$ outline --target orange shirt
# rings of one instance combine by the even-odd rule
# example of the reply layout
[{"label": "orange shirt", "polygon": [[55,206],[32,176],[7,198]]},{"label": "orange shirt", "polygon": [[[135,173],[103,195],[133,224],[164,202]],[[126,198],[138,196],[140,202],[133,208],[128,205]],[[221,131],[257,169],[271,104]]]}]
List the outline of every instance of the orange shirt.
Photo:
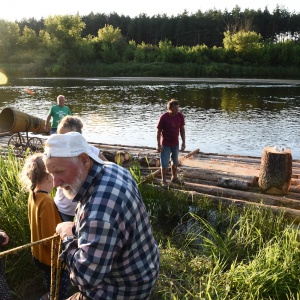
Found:
[{"label": "orange shirt", "polygon": [[[34,201],[32,192],[30,194],[28,201],[28,215],[29,223],[31,231],[31,242],[35,242],[37,241],[54,235],[56,231],[57,224],[62,222],[56,206],[53,200],[49,194],[43,193],[36,193],[36,200]],[[51,241],[45,243],[36,245],[31,248],[33,256],[41,262],[47,265],[51,266]]]}]

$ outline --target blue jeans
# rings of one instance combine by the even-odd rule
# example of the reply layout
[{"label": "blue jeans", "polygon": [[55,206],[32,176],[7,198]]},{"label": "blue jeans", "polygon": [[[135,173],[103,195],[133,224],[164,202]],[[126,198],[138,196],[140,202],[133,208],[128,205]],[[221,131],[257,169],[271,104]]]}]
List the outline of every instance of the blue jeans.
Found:
[{"label": "blue jeans", "polygon": [[179,145],[175,146],[171,146],[173,147],[166,146],[163,146],[162,149],[160,156],[161,167],[163,168],[167,168],[169,167],[170,155],[171,157],[172,163],[173,165],[177,165],[179,164],[178,160],[179,150]]}]

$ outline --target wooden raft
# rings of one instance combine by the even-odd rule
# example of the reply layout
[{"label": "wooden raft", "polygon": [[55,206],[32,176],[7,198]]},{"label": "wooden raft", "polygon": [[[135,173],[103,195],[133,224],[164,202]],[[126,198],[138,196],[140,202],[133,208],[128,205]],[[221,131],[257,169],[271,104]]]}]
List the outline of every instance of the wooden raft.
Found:
[{"label": "wooden raft", "polygon": [[[182,156],[185,157],[178,169],[178,175],[186,182],[183,186],[176,184],[170,183],[170,171],[167,175],[168,184],[171,189],[175,189],[188,195],[192,200],[195,195],[203,196],[212,201],[217,203],[222,202],[226,205],[233,205],[242,206],[251,205],[262,206],[270,209],[275,212],[285,211],[287,217],[291,220],[300,223],[300,160],[292,160],[292,171],[289,189],[285,195],[275,194],[266,194],[258,184],[262,159],[261,157],[244,156],[236,155],[225,155],[214,153],[207,153],[201,152],[196,149],[194,153],[186,151],[182,152]],[[143,178],[152,178],[152,182],[159,188],[160,177],[160,167],[156,165],[159,160],[159,155],[154,147],[141,147],[116,144],[112,145],[107,144],[91,143],[103,152],[108,151],[112,153],[124,152],[129,153],[130,160],[122,162],[125,168],[131,167],[131,163],[140,160],[144,160],[140,165],[140,171]],[[0,143],[5,144],[0,136]],[[156,163],[147,164],[150,160]]]}]

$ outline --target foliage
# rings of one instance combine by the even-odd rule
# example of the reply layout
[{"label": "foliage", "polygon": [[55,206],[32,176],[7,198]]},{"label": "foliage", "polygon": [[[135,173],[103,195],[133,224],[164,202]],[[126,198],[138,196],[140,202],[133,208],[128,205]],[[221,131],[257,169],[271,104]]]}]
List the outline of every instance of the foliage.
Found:
[{"label": "foliage", "polygon": [[[300,254],[298,237],[299,228],[286,223],[282,215],[276,216],[269,211],[262,208],[252,207],[239,211],[234,208],[227,209],[223,207],[221,210],[214,210],[214,217],[209,220],[193,213],[186,216],[186,220],[178,225],[171,237],[160,241],[161,263],[161,272],[158,282],[151,299],[256,299],[299,299],[299,264]],[[180,229],[183,225],[185,230]]]},{"label": "foliage", "polygon": [[[111,76],[114,72],[116,76],[132,76],[130,69],[135,63],[146,64],[152,64],[153,69],[144,73],[142,65],[134,76],[167,76],[198,77],[202,76],[247,77],[267,76],[298,78],[298,72],[290,72],[289,68],[296,68],[300,66],[299,49],[300,15],[290,14],[283,9],[276,9],[272,15],[266,10],[262,12],[245,10],[243,13],[237,5],[231,12],[211,10],[204,13],[200,11],[193,15],[183,14],[175,17],[157,16],[150,18],[145,15],[132,19],[114,14],[109,15],[99,14],[82,17],[78,15],[61,15],[51,16],[39,21],[34,19],[11,22],[0,20],[0,62],[1,66],[8,64],[5,68],[7,74],[13,76],[88,76],[92,75]],[[123,70],[121,75],[112,64],[127,63],[128,73]],[[274,73],[270,68],[274,66],[281,66],[288,69],[281,73]],[[98,69],[98,64],[107,64],[106,72]],[[181,72],[185,64],[190,64],[191,69],[185,69],[187,73]],[[269,69],[262,74],[257,68],[263,68]],[[157,69],[157,63],[165,64],[161,69]],[[248,65],[257,69],[250,72]],[[173,64],[172,68],[164,68],[169,64]],[[282,32],[288,32],[287,39]],[[222,68],[227,64],[226,71]]]},{"label": "foliage", "polygon": [[[0,180],[1,184],[0,201],[0,219],[1,229],[6,231],[9,236],[9,248],[13,248],[30,243],[30,232],[27,214],[27,201],[28,195],[21,189],[18,178],[22,165],[22,160],[15,157],[10,151],[7,157],[0,155]],[[32,262],[30,247],[15,254],[8,255],[5,260],[5,264],[7,269],[7,277],[9,285],[14,295],[21,295],[27,287],[29,285],[35,288],[34,285],[35,280],[41,280],[41,274],[37,271]]]},{"label": "foliage", "polygon": [[[187,300],[202,299],[231,299],[236,300],[245,299],[258,300],[262,299],[291,300],[299,299],[300,295],[298,291],[300,274],[300,247],[298,239],[299,227],[287,223],[283,214],[275,215],[270,211],[259,207],[251,206],[241,209],[234,206],[224,207],[221,202],[217,206],[204,197],[197,197],[177,191],[157,189],[153,184],[142,183],[143,179],[138,165],[134,165],[129,169],[138,183],[154,230],[154,234],[159,246],[161,258],[160,273],[158,280],[150,299],[156,300],[183,299]],[[8,156],[0,155],[0,180],[1,184],[0,203],[0,218],[1,226],[10,236],[9,249],[29,243],[30,237],[27,215],[27,195],[20,187],[18,176],[23,164],[23,160],[15,157],[10,152]],[[17,253],[9,255],[5,258],[6,277],[13,292],[14,299],[36,299],[35,295],[43,293],[42,275],[31,261],[30,248]]]}]

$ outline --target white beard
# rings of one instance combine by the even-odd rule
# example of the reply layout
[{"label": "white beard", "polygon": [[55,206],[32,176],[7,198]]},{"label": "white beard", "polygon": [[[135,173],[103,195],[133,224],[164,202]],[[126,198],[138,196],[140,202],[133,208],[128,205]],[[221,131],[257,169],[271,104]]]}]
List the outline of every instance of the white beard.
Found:
[{"label": "white beard", "polygon": [[[76,196],[85,180],[82,177],[83,172],[81,169],[78,174],[78,176],[72,184],[65,184],[61,185],[61,188],[63,188],[63,193],[67,198],[71,200]],[[65,189],[66,186],[69,189]]]}]

